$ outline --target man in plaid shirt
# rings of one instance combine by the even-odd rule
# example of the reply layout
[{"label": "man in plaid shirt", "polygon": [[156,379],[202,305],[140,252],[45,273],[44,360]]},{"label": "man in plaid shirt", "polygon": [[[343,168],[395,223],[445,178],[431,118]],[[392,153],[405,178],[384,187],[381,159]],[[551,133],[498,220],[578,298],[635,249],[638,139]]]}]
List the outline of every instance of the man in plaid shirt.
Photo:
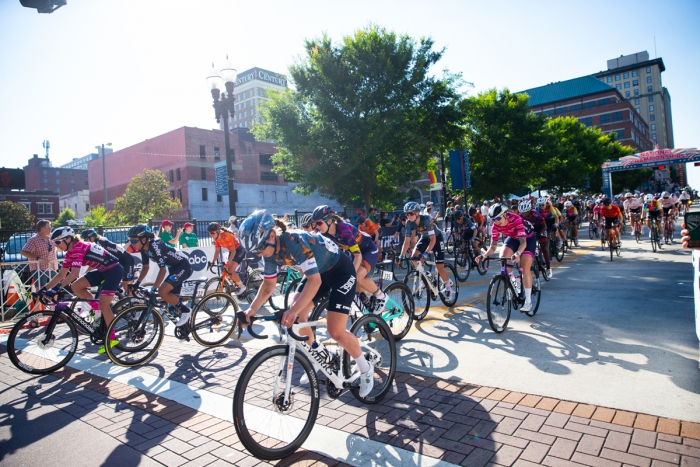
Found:
[{"label": "man in plaid shirt", "polygon": [[[50,239],[51,229],[51,223],[47,220],[39,220],[36,225],[37,233],[29,239],[21,251],[21,255],[33,262],[29,264],[37,289],[44,286],[55,275],[58,268],[58,264],[55,247],[52,244]],[[39,261],[37,263],[32,261]]]}]

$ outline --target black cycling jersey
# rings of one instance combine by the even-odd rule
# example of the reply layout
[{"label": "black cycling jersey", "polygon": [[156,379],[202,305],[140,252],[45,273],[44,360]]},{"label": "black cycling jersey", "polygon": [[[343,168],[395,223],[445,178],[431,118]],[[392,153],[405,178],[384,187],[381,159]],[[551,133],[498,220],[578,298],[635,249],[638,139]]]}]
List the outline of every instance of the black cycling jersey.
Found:
[{"label": "black cycling jersey", "polygon": [[185,261],[189,262],[185,254],[169,246],[159,238],[156,238],[151,240],[148,250],[141,250],[141,257],[144,264],[148,263],[149,259],[154,261],[158,266],[162,268],[166,266],[175,266],[184,260]]},{"label": "black cycling jersey", "polygon": [[99,239],[94,243],[96,243],[103,247],[103,248],[121,261],[125,255],[130,255],[125,250],[125,249],[118,245],[112,242],[105,238],[101,238],[103,239]]}]

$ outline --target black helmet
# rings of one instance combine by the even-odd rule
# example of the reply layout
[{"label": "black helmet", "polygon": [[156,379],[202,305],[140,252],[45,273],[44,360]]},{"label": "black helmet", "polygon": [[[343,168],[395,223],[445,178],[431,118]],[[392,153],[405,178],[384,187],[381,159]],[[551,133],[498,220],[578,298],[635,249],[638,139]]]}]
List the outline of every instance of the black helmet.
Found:
[{"label": "black helmet", "polygon": [[313,221],[311,213],[307,213],[302,216],[300,220],[300,224],[302,228],[306,228],[312,226],[314,221]]},{"label": "black helmet", "polygon": [[221,230],[221,225],[217,222],[212,222],[208,225],[207,230],[209,232],[216,232],[220,230]]},{"label": "black helmet", "polygon": [[477,211],[477,208],[475,207],[470,207],[469,210],[469,214],[470,216],[474,215]]},{"label": "black helmet", "polygon": [[153,238],[154,236],[149,226],[144,224],[137,224],[132,226],[127,233],[127,236],[131,238]]},{"label": "black helmet", "polygon": [[319,221],[326,221],[336,213],[327,205],[322,205],[315,208],[311,216],[312,221],[316,222]]},{"label": "black helmet", "polygon": [[608,197],[607,197],[603,199],[603,204],[607,206],[608,206],[612,204],[612,200]]},{"label": "black helmet", "polygon": [[465,213],[461,210],[456,210],[453,215],[456,220],[463,218],[464,214]]},{"label": "black helmet", "polygon": [[80,235],[83,239],[88,239],[92,237],[97,237],[98,233],[93,229],[92,228],[88,228],[88,229],[83,230]]}]

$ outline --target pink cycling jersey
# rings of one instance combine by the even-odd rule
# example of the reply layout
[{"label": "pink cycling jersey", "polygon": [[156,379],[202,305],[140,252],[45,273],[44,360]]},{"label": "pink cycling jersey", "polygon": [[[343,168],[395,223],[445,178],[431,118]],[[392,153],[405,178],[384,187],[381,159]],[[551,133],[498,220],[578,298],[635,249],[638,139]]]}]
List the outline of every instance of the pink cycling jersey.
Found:
[{"label": "pink cycling jersey", "polygon": [[63,267],[65,269],[69,269],[73,267],[78,267],[87,266],[95,269],[101,272],[108,270],[119,264],[118,259],[99,245],[90,243],[80,242],[74,244],[72,251],[65,252]]},{"label": "pink cycling jersey", "polygon": [[518,238],[528,238],[534,235],[534,230],[531,223],[523,220],[521,216],[511,212],[507,212],[505,215],[508,222],[505,226],[500,226],[494,223],[492,227],[492,243],[496,244],[501,233],[507,237]]}]

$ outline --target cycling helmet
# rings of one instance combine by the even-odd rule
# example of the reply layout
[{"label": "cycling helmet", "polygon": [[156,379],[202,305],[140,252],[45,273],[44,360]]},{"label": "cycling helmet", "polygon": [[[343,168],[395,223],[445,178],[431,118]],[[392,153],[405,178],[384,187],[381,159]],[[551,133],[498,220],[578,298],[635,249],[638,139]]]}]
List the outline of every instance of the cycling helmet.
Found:
[{"label": "cycling helmet", "polygon": [[544,206],[548,201],[549,200],[545,197],[541,197],[537,199],[537,205]]},{"label": "cycling helmet", "polygon": [[522,200],[518,205],[518,211],[522,213],[530,212],[532,209],[532,203],[530,200],[526,199],[527,200]]},{"label": "cycling helmet", "polygon": [[265,210],[258,210],[249,215],[242,223],[239,229],[239,236],[243,247],[250,252],[257,252],[261,251],[269,237],[272,230],[275,226],[275,219]]},{"label": "cycling helmet", "polygon": [[605,205],[608,206],[612,204],[612,200],[610,198],[606,198],[601,202]]},{"label": "cycling helmet", "polygon": [[171,226],[175,225],[169,220],[163,220],[161,224],[161,227],[167,226]]},{"label": "cycling helmet", "polygon": [[183,229],[190,227],[194,227],[194,224],[189,222],[186,222],[185,224],[184,222]]},{"label": "cycling helmet", "polygon": [[61,240],[68,237],[74,237],[75,233],[73,229],[69,227],[58,227],[52,231],[51,236],[51,241]]},{"label": "cycling helmet", "polygon": [[652,194],[648,194],[644,196],[644,202],[650,202],[654,201],[654,198]]},{"label": "cycling helmet", "polygon": [[488,206],[489,205],[489,201],[487,200],[486,199],[483,203],[484,206]]},{"label": "cycling helmet", "polygon": [[478,211],[476,207],[471,207],[468,212],[470,216],[472,216],[478,212],[476,211]]},{"label": "cycling helmet", "polygon": [[570,208],[573,207],[573,203],[571,201],[567,201],[564,203],[564,207],[566,208]]},{"label": "cycling helmet", "polygon": [[229,217],[228,221],[231,222],[235,222],[237,220],[236,216],[233,216],[233,215]]},{"label": "cycling helmet", "polygon": [[489,209],[488,216],[492,218],[501,216],[508,211],[507,207],[501,204],[497,203],[494,203]]},{"label": "cycling helmet", "polygon": [[149,226],[144,224],[137,224],[132,226],[127,233],[127,237],[134,238],[152,238],[153,234]]},{"label": "cycling helmet", "polygon": [[221,225],[217,222],[213,222],[208,225],[207,230],[209,232],[216,232],[220,230],[221,229]]},{"label": "cycling helmet", "polygon": [[335,213],[332,208],[326,205],[322,205],[317,207],[316,207],[311,215],[311,220],[315,222],[321,221],[325,221],[332,217]]},{"label": "cycling helmet", "polygon": [[596,199],[595,203],[596,205],[600,205],[601,203],[601,199]]},{"label": "cycling helmet", "polygon": [[302,228],[306,228],[312,226],[314,221],[313,221],[311,213],[307,213],[302,216],[300,220],[300,224]]},{"label": "cycling helmet", "polygon": [[664,191],[661,195],[662,198],[667,198],[671,195],[666,191]]},{"label": "cycling helmet", "polygon": [[92,228],[88,228],[88,229],[83,230],[80,235],[82,239],[88,239],[92,237],[97,237],[98,233],[93,229]]},{"label": "cycling helmet", "polygon": [[362,224],[366,221],[365,217],[361,216],[358,216],[356,219],[355,224],[358,225]]},{"label": "cycling helmet", "polygon": [[460,219],[464,217],[464,212],[461,210],[456,210],[453,215],[455,220],[456,220]]},{"label": "cycling helmet", "polygon": [[628,192],[625,194],[625,198],[628,198],[633,196],[632,193]]},{"label": "cycling helmet", "polygon": [[588,207],[589,206],[592,206],[596,203],[592,200],[590,198],[587,202]]},{"label": "cycling helmet", "polygon": [[406,203],[404,207],[404,211],[407,213],[411,212],[416,213],[420,211],[420,206],[418,203],[414,202],[410,202]]}]

